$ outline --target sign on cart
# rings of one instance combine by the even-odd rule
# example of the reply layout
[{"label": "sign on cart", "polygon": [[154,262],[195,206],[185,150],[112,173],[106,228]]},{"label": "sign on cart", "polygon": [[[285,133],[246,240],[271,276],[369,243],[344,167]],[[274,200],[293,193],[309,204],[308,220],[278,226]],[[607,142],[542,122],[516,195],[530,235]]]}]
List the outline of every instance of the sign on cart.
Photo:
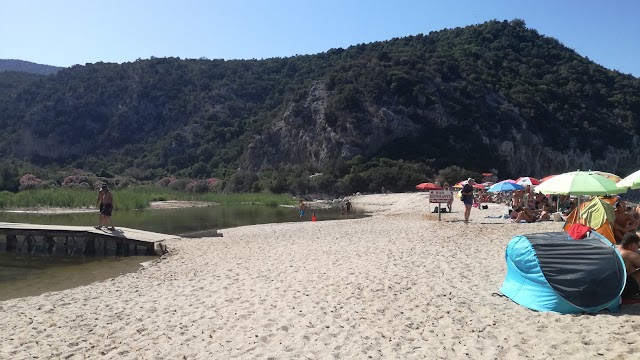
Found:
[{"label": "sign on cart", "polygon": [[430,190],[429,195],[430,203],[446,203],[451,200],[453,199],[453,191],[449,190]]}]

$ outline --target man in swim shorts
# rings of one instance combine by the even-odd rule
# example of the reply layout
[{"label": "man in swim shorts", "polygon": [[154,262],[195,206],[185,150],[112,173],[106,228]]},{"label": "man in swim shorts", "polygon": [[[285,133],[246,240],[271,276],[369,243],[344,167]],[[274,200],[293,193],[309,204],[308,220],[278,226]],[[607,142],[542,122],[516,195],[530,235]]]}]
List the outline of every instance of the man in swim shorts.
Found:
[{"label": "man in swim shorts", "polygon": [[95,228],[99,229],[103,226],[104,220],[102,213],[104,207],[103,203],[104,189],[107,185],[103,184],[98,193],[97,202],[96,200],[96,205],[99,209],[99,225]]},{"label": "man in swim shorts", "polygon": [[111,218],[114,207],[113,195],[106,184],[104,184],[101,189],[103,193],[102,198],[102,209],[100,213],[101,218],[101,222],[99,228],[103,225],[105,226],[110,225],[108,228],[111,230],[115,230]]},{"label": "man in swim shorts", "polygon": [[624,234],[621,242],[618,246],[618,250],[625,263],[627,275],[626,284],[622,294],[622,298],[633,298],[640,299],[640,254],[637,252],[640,248],[640,238],[634,231]]},{"label": "man in swim shorts", "polygon": [[299,216],[302,218],[304,215],[306,211],[306,206],[302,199],[301,201],[300,199],[299,206]]}]

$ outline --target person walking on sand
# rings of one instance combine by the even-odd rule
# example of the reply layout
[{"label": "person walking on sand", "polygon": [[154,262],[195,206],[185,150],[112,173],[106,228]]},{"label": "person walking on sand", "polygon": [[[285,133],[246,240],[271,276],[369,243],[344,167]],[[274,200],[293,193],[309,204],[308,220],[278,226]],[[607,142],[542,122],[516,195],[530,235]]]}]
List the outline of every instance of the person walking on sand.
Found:
[{"label": "person walking on sand", "polygon": [[103,194],[102,197],[102,209],[100,213],[101,218],[100,219],[100,225],[95,227],[99,229],[103,226],[108,227],[109,230],[115,230],[113,223],[111,218],[114,207],[113,195],[106,184],[103,184],[101,190]]},{"label": "person walking on sand", "polygon": [[302,201],[304,200],[300,200],[299,205],[299,216],[301,219],[304,215],[306,211],[306,204]]},{"label": "person walking on sand", "polygon": [[474,183],[475,185],[475,181],[472,177],[467,180],[467,184],[464,185],[461,191],[461,199],[465,205],[464,222],[468,223],[472,206],[474,201],[473,188]]},{"label": "person walking on sand", "polygon": [[345,204],[346,210],[347,215],[348,213],[349,215],[352,207],[352,205],[349,199],[348,198]]}]

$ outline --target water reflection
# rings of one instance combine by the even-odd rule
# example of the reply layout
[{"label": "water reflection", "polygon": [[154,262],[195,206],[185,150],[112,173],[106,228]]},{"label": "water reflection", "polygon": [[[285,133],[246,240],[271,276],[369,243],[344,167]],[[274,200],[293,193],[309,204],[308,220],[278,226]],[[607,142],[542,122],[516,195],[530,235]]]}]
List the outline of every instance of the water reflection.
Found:
[{"label": "water reflection", "polygon": [[[97,257],[48,255],[42,254],[6,253],[4,249],[0,249],[0,301],[12,298],[36,295],[46,292],[66,289],[118,276],[122,273],[136,271],[142,262],[153,260],[158,257],[135,256],[129,257],[101,256]],[[354,208],[349,216],[342,216],[339,208],[312,209],[302,219],[294,207],[271,207],[255,205],[226,205],[218,206],[172,209],[115,212],[113,218],[115,227],[124,227],[168,234],[181,234],[200,231],[266,223],[311,221],[311,211],[315,211],[318,221],[363,217],[363,213]],[[97,225],[98,217],[96,213],[52,214],[33,214],[0,212],[0,221],[24,223],[80,226]]]},{"label": "water reflection", "polygon": [[[272,207],[257,205],[226,205],[222,206],[196,207],[190,208],[130,211],[119,211],[114,213],[113,220],[115,226],[126,227],[167,234],[179,234],[212,229],[218,229],[248,225],[270,223],[310,221],[311,211],[315,211],[318,221],[361,217],[364,215],[357,209],[352,209],[352,214],[345,216],[341,215],[340,208],[334,207],[323,209],[312,209],[303,218],[299,217],[296,209],[291,207]],[[97,213],[51,214],[36,214],[0,212],[0,221],[39,224],[73,225],[78,226],[97,225],[98,218]]]}]

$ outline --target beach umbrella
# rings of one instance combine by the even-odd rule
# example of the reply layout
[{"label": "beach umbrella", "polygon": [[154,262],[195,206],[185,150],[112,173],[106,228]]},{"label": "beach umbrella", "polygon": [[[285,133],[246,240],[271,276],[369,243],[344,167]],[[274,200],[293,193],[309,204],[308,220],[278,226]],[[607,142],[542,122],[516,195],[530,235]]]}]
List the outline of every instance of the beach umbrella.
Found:
[{"label": "beach umbrella", "polygon": [[432,190],[440,190],[444,189],[440,186],[433,183],[427,182],[426,183],[422,183],[416,186],[416,190],[421,190],[425,191]]},{"label": "beach umbrella", "polygon": [[617,183],[618,182],[622,179],[621,177],[615,174],[610,173],[601,171],[589,171],[591,172],[607,178]]},{"label": "beach umbrella", "polygon": [[503,192],[508,191],[523,190],[524,188],[523,186],[518,184],[507,181],[502,181],[491,186],[488,190],[490,192]]},{"label": "beach umbrella", "polygon": [[580,207],[580,195],[608,195],[626,192],[627,188],[618,188],[615,182],[607,178],[590,171],[585,172],[579,171],[570,172],[558,175],[544,182],[536,187],[536,191],[545,195],[552,194],[559,194],[563,195],[572,194],[578,196],[578,210]]},{"label": "beach umbrella", "polygon": [[537,179],[532,177],[520,177],[515,181],[517,185],[518,184],[524,186],[530,185],[531,186],[535,186],[540,184],[540,180]]},{"label": "beach umbrella", "polygon": [[640,169],[624,178],[617,183],[617,187],[622,188],[639,189],[640,187]]},{"label": "beach umbrella", "polygon": [[578,195],[608,195],[626,192],[626,188],[622,189],[617,187],[615,182],[607,178],[590,171],[581,171],[576,171],[557,175],[542,183],[536,187],[536,191],[546,195],[549,194],[560,194],[565,195],[569,194]]},{"label": "beach umbrella", "polygon": [[556,176],[557,175],[550,175],[548,176],[547,176],[541,179],[540,182],[540,183],[544,183],[546,181]]},{"label": "beach umbrella", "polygon": [[459,182],[452,186],[454,188],[460,188],[460,189],[465,185],[466,185],[468,181],[466,180]]}]

